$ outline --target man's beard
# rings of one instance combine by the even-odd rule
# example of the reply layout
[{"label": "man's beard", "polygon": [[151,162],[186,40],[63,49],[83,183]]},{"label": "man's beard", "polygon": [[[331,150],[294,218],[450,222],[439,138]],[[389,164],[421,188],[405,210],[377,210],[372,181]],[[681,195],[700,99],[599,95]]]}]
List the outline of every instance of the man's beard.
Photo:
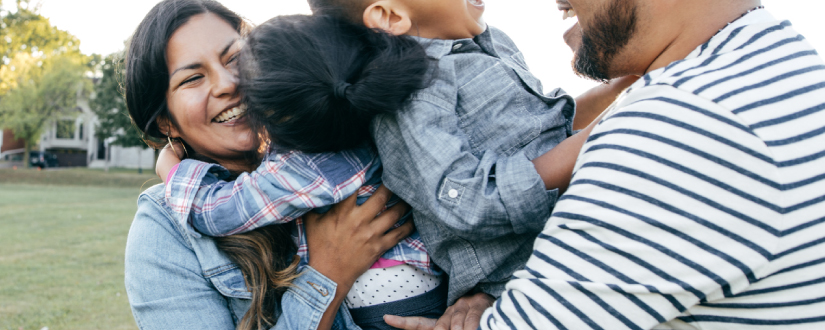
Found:
[{"label": "man's beard", "polygon": [[628,44],[636,29],[637,19],[635,2],[628,0],[612,0],[607,9],[597,13],[593,20],[594,24],[586,31],[582,31],[582,38],[580,46],[576,53],[573,61],[574,71],[580,76],[602,82],[607,82],[610,78],[609,71],[611,63],[616,55]]}]

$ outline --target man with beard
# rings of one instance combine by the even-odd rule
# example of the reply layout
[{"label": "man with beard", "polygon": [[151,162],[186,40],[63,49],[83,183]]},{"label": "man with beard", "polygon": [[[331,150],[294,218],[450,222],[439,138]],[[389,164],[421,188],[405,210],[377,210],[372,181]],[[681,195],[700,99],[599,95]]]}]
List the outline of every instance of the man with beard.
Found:
[{"label": "man with beard", "polygon": [[570,187],[556,206],[524,270],[515,273],[501,297],[481,318],[482,329],[802,329],[825,328],[825,147],[825,64],[806,40],[793,29],[790,22],[777,20],[755,0],[572,0],[559,2],[559,8],[578,15],[581,35],[567,34],[576,50],[574,65],[579,74],[601,81],[625,75],[643,75],[614,103],[582,149]]},{"label": "man with beard", "polygon": [[[568,191],[560,198],[524,269],[516,272],[499,299],[479,319],[483,329],[825,329],[825,123],[825,64],[808,42],[794,30],[790,22],[777,20],[755,0],[557,0],[560,9],[579,17],[578,25],[564,36],[576,52],[574,66],[579,74],[600,81],[625,75],[643,75],[609,109],[582,149]],[[465,307],[451,318],[452,324],[478,325],[478,308],[488,302],[472,296],[456,303]],[[429,321],[407,318],[407,329],[426,329]]]}]

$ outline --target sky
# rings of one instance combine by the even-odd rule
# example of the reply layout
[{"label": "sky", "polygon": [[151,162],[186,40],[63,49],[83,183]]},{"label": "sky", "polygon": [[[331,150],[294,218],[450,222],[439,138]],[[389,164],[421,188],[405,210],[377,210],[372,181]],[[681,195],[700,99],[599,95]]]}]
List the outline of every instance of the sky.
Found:
[{"label": "sky", "polygon": [[[573,96],[579,95],[597,83],[576,77],[570,66],[572,54],[561,38],[562,33],[573,24],[574,20],[563,21],[554,0],[486,0],[486,10],[484,17],[487,23],[501,29],[509,35],[520,48],[531,70],[542,82],[546,91],[556,87],[561,87]],[[145,15],[160,0],[135,0],[123,1],[101,0],[40,0],[42,15],[49,18],[53,25],[78,37],[81,42],[81,51],[87,54],[95,53],[105,55],[123,49],[125,41],[131,34]],[[825,0],[761,0],[776,18],[791,20],[796,30],[803,34],[818,50],[825,51],[825,23],[821,17],[825,9]],[[223,4],[256,24],[261,23],[274,16],[310,12],[305,0],[222,0]],[[3,2],[14,3],[10,0]]]}]

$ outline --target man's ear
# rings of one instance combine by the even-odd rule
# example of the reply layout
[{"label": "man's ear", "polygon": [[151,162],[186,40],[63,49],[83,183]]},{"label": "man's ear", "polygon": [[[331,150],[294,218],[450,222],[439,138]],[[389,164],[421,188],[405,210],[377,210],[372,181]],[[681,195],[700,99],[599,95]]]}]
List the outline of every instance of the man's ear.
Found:
[{"label": "man's ear", "polygon": [[412,24],[407,10],[399,2],[390,0],[379,0],[365,9],[363,17],[363,24],[369,28],[382,30],[393,35],[405,35],[410,29]]}]

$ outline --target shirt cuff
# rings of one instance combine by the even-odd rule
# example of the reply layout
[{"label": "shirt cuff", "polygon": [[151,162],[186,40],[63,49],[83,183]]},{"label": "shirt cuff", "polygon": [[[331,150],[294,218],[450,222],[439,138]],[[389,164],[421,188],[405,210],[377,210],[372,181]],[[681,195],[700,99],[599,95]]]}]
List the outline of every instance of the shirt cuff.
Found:
[{"label": "shirt cuff", "polygon": [[533,163],[527,158],[522,150],[512,156],[498,161],[496,165],[496,180],[500,195],[511,222],[516,233],[540,232],[548,219],[558,197],[558,189],[546,190],[543,180],[538,174]]},{"label": "shirt cuff", "polygon": [[290,288],[287,292],[291,293],[302,300],[312,308],[323,314],[331,303],[335,295],[338,284],[331,280],[310,266],[306,266],[300,271],[300,275],[293,281],[294,287]]},{"label": "shirt cuff", "polygon": [[168,174],[166,179],[165,182],[170,182],[170,181],[180,165],[180,163],[178,163],[173,166]]}]

